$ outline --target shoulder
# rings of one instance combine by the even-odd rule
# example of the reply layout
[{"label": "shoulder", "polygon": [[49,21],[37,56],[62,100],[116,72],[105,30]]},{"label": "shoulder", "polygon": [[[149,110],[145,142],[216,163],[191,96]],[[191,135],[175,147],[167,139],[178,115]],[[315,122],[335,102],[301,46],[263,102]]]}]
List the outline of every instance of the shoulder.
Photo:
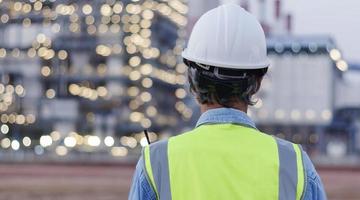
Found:
[{"label": "shoulder", "polygon": [[305,187],[304,200],[325,200],[327,199],[325,191],[321,179],[316,170],[312,162],[309,157],[305,151],[302,151],[303,155],[303,161],[306,177],[306,183]]},{"label": "shoulder", "polygon": [[281,138],[274,136],[270,136],[273,137],[278,145],[279,146],[286,148],[290,148],[292,149],[294,145],[298,145],[296,144]]},{"label": "shoulder", "polygon": [[133,177],[131,189],[130,190],[128,199],[131,200],[138,200],[143,199],[154,200],[156,199],[156,195],[150,184],[146,175],[145,167],[144,165],[143,156],[141,156],[136,166],[136,169]]}]

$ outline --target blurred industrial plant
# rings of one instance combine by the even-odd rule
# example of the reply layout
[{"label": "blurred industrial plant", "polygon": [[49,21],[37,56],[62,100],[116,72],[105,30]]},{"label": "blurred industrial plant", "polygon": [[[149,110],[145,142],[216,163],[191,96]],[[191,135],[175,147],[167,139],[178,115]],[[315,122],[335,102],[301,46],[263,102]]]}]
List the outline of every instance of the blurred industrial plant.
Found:
[{"label": "blurred industrial plant", "polygon": [[[95,1],[79,0],[75,1],[67,0],[0,0],[0,156],[2,161],[17,162],[50,161],[58,162],[79,161],[97,162],[117,161],[130,162],[135,160],[139,154],[142,146],[148,145],[142,130],[149,129],[152,142],[192,128],[200,113],[194,100],[187,88],[186,66],[182,63],[181,54],[189,31],[201,13],[219,4],[216,0],[201,0],[188,2],[184,0],[99,0]],[[261,130],[300,144],[321,164],[336,164],[340,158],[342,163],[357,163],[357,156],[360,150],[360,64],[349,64],[344,58],[334,39],[327,35],[302,36],[292,34],[292,15],[283,9],[281,0],[268,1],[258,0],[259,17],[267,36],[268,52],[271,59],[271,68],[257,97],[257,103],[249,113]],[[237,1],[246,9],[252,11],[248,1]],[[189,14],[189,7],[197,11]]]},{"label": "blurred industrial plant", "polygon": [[132,154],[137,155],[141,145],[147,144],[143,137],[143,129],[150,129],[152,141],[160,137],[184,130],[193,115],[184,86],[186,79],[184,73],[186,69],[180,57],[186,34],[185,27],[187,23],[186,15],[188,8],[184,2],[177,0],[169,2],[147,1],[117,1],[113,0],[95,1],[6,1],[0,1],[1,18],[0,31],[0,67],[1,83],[0,87],[1,133],[1,158],[7,160],[25,161],[40,160],[75,160],[84,159],[100,161],[118,157],[124,158]]}]

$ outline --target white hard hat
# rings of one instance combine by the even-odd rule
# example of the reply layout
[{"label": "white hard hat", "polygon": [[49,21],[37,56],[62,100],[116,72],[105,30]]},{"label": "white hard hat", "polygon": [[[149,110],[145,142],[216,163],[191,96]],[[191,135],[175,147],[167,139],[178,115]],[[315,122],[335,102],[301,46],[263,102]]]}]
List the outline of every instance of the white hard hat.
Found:
[{"label": "white hard hat", "polygon": [[257,69],[269,67],[269,61],[267,57],[267,51],[265,35],[261,26],[255,17],[236,4],[225,4],[207,12],[198,20],[193,29],[186,49],[182,53],[183,58],[197,63],[214,66],[222,68],[239,69]]}]

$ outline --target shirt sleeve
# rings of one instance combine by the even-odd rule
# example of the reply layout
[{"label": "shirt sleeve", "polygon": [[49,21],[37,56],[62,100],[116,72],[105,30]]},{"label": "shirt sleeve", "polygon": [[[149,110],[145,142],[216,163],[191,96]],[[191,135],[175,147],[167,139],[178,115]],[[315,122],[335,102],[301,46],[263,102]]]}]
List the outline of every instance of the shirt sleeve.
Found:
[{"label": "shirt sleeve", "polygon": [[145,172],[143,157],[140,157],[140,158],[136,166],[136,169],[133,177],[132,184],[129,195],[128,199],[131,200],[156,200],[156,194],[155,192],[150,185],[147,179]]},{"label": "shirt sleeve", "polygon": [[305,188],[306,186],[304,193],[304,200],[325,200],[327,199],[325,191],[320,177],[316,171],[316,170],[309,157],[305,152],[303,152],[303,156],[304,164],[306,175]]}]

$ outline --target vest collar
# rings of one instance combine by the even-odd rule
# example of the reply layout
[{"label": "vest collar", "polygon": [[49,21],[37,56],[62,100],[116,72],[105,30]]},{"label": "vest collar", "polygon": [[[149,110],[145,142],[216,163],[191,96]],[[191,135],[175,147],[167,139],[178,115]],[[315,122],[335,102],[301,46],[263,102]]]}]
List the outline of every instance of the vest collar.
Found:
[{"label": "vest collar", "polygon": [[200,117],[196,125],[196,127],[198,127],[204,124],[212,124],[227,123],[238,124],[246,126],[257,129],[254,122],[252,120],[246,113],[236,109],[230,108],[218,108],[214,109],[211,109],[203,113]]}]

